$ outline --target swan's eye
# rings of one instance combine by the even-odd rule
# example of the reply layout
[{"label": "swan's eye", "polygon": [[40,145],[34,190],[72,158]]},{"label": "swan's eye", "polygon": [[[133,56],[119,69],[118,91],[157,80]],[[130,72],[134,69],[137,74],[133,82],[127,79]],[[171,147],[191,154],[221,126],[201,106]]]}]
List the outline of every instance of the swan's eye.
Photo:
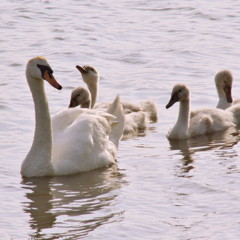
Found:
[{"label": "swan's eye", "polygon": [[89,72],[90,71],[94,73],[96,73],[95,69],[91,67],[90,68],[89,66],[84,69]]},{"label": "swan's eye", "polygon": [[53,74],[53,70],[50,68],[49,67],[48,72],[49,75],[52,79]]},{"label": "swan's eye", "polygon": [[84,69],[86,73],[88,73],[89,69],[88,67],[84,66],[83,65],[83,69]]},{"label": "swan's eye", "polygon": [[88,72],[93,70],[92,69],[88,67],[84,69]]},{"label": "swan's eye", "polygon": [[37,64],[37,65],[41,72],[42,78],[44,74],[46,72],[46,70],[51,78],[52,78],[53,72],[53,71],[49,66]]}]

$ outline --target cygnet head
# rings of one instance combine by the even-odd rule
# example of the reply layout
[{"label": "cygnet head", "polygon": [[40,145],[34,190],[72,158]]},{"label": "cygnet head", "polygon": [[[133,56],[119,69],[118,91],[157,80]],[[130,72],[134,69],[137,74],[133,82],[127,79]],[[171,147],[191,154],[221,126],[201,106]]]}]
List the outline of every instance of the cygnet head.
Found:
[{"label": "cygnet head", "polygon": [[227,70],[225,70],[218,72],[215,76],[215,82],[219,97],[221,98],[224,94],[226,98],[228,102],[228,103],[232,103],[233,101],[231,92],[232,88],[233,77],[232,76],[231,72]]},{"label": "cygnet head", "polygon": [[77,65],[76,67],[80,72],[82,75],[82,77],[84,81],[87,85],[97,84],[99,78],[99,74],[97,70],[92,66],[88,65],[82,66]]},{"label": "cygnet head", "polygon": [[73,108],[79,105],[83,108],[90,108],[91,104],[91,95],[88,89],[81,87],[79,87],[75,89],[72,91],[69,107],[69,108]]},{"label": "cygnet head", "polygon": [[41,57],[39,56],[29,60],[29,61],[26,68],[26,75],[29,83],[33,83],[33,81],[38,80],[38,81],[43,79],[45,80],[54,87],[61,91],[62,87],[56,80],[53,75],[53,71],[49,64],[48,63],[45,57]]},{"label": "cygnet head", "polygon": [[169,108],[175,103],[179,101],[180,102],[185,101],[189,101],[189,97],[190,93],[188,87],[186,85],[182,84],[176,84],[173,88],[172,92],[171,97],[168,104],[166,106],[167,110]]}]

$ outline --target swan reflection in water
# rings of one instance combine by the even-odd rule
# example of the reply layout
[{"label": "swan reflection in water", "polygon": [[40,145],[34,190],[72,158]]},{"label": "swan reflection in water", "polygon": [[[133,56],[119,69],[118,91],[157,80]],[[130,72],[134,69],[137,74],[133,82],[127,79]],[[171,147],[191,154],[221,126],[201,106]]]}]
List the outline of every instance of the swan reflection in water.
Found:
[{"label": "swan reflection in water", "polygon": [[33,232],[29,237],[36,239],[55,239],[61,237],[67,237],[73,239],[78,239],[85,236],[96,228],[107,223],[122,220],[124,212],[116,211],[114,206],[118,201],[118,191],[125,182],[123,174],[114,166],[110,168],[106,168],[70,176],[62,177],[23,178],[22,186],[26,191],[26,201],[23,203],[24,211],[30,215],[29,225]]},{"label": "swan reflection in water", "polygon": [[[181,154],[184,157],[181,159],[180,174],[178,171],[178,175],[185,177],[190,177],[190,172],[194,167],[194,154],[201,151],[208,151],[212,149],[221,149],[219,150],[231,148],[239,142],[240,138],[240,134],[239,132],[240,128],[239,126],[236,128],[231,128],[225,131],[212,134],[199,136],[192,138],[182,140],[172,139],[168,139],[170,146],[170,150],[178,150],[177,155]],[[221,154],[224,154],[223,150]]]}]

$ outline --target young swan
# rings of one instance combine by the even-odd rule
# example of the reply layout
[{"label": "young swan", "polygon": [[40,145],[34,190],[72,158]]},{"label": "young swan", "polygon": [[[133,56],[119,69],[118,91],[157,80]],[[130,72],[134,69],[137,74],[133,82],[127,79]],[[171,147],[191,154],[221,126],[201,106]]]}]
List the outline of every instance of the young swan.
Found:
[{"label": "young swan", "polygon": [[171,107],[175,102],[180,102],[179,114],[177,121],[175,125],[169,132],[167,136],[170,139],[184,139],[200,135],[210,134],[215,132],[222,131],[234,126],[232,114],[220,109],[206,109],[195,111],[195,115],[190,118],[190,94],[189,90],[187,86],[183,84],[178,84],[173,87],[171,98],[169,102],[166,106],[167,109]]},{"label": "young swan", "polygon": [[240,123],[240,98],[236,99],[233,101],[231,93],[232,85],[233,78],[231,72],[227,70],[223,70],[223,71],[218,72],[215,77],[215,81],[219,97],[219,101],[217,107],[218,108],[222,109],[226,109],[226,111],[232,114],[234,123],[239,125]]},{"label": "young swan", "polygon": [[[148,123],[149,122],[157,122],[158,118],[157,113],[157,108],[155,103],[151,100],[145,100],[140,102],[136,103],[126,101],[122,101],[123,108],[125,114],[133,112],[141,112],[146,113]],[[88,65],[84,66],[77,65],[76,67],[80,72],[82,76],[84,82],[86,83],[91,94],[92,100],[91,107],[92,109],[95,105],[97,99],[98,91],[99,74],[97,70],[92,66]],[[110,103],[102,103],[95,107],[105,107]]]},{"label": "young swan", "polygon": [[[125,115],[125,122],[123,136],[125,138],[131,138],[136,136],[140,133],[142,133],[147,129],[150,122],[157,122],[157,108],[154,102],[150,100],[146,100],[138,103],[128,102],[122,102],[123,107]],[[85,83],[86,83],[90,93],[91,98],[91,102],[90,106],[91,108],[104,110],[108,108],[110,103],[100,103],[95,105],[97,97],[98,91],[99,74],[97,70],[92,66],[88,65],[82,66],[77,65],[76,67],[80,72]],[[85,97],[87,99],[86,93],[83,93],[83,88],[77,88],[73,90],[71,98],[69,107],[75,107],[78,105],[82,106],[82,103]]]},{"label": "young swan", "polygon": [[[141,112],[130,112],[132,113],[125,114],[125,121],[123,134],[123,138],[127,139],[136,136],[141,132],[145,132],[143,131],[146,130],[148,124],[147,119],[145,113]],[[79,106],[82,108],[91,108],[91,94],[88,89],[82,87],[78,87],[72,91],[69,107],[69,108],[73,108],[77,106]],[[107,111],[107,109],[112,104],[107,104],[103,105],[103,104],[95,108],[93,108],[98,110]]]},{"label": "young swan", "polygon": [[69,108],[73,108],[79,105],[80,105],[81,108],[91,108],[91,104],[92,100],[91,98],[91,94],[88,89],[87,89],[83,87],[78,87],[74,89],[71,94],[71,100],[70,98]]},{"label": "young swan", "polygon": [[219,98],[219,101],[217,105],[217,108],[224,109],[226,109],[231,106],[233,102],[232,95],[231,90],[232,92],[232,86],[233,78],[231,72],[227,70],[225,70],[218,72],[215,76],[215,83]]},{"label": "young swan", "polygon": [[95,105],[97,99],[98,93],[98,88],[99,74],[95,68],[89,65],[84,66],[82,67],[78,65],[75,67],[81,72],[83,79],[83,80],[86,84],[91,94],[91,98],[92,98],[91,103],[91,107],[92,109]]}]

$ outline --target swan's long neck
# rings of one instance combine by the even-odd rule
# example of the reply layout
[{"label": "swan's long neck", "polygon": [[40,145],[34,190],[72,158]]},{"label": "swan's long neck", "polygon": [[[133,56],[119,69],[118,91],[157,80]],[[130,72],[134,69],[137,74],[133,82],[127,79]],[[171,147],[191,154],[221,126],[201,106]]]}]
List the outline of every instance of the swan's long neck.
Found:
[{"label": "swan's long neck", "polygon": [[88,88],[91,94],[91,108],[93,108],[95,104],[97,99],[98,89],[98,84],[97,82],[95,83],[87,83]]},{"label": "swan's long neck", "polygon": [[222,88],[222,87],[216,85],[217,91],[219,98],[219,99],[218,103],[216,107],[221,109],[225,109],[231,106],[231,103],[228,102],[225,94]]},{"label": "swan's long neck", "polygon": [[176,123],[173,129],[173,134],[177,136],[179,138],[186,138],[188,133],[190,114],[190,105],[189,98],[188,100],[180,101],[179,112],[178,118]]},{"label": "swan's long neck", "polygon": [[216,107],[220,109],[223,109],[224,110],[231,106],[231,105],[232,104],[227,101],[225,96],[221,98],[220,97],[218,103]]},{"label": "swan's long neck", "polygon": [[45,95],[44,88],[43,80],[33,80],[32,82],[30,78],[29,82],[29,86],[31,90],[35,108],[35,122],[36,120],[35,128],[34,139],[30,150],[24,161],[22,167],[22,171],[21,169],[23,175],[28,177],[33,176],[42,176],[51,175],[53,170],[52,169],[51,159],[52,151],[52,141],[51,122],[48,105],[47,99]]},{"label": "swan's long neck", "polygon": [[224,92],[221,86],[219,86],[216,84],[217,91],[219,100],[217,106],[217,108],[224,108],[227,103],[227,100]]}]

